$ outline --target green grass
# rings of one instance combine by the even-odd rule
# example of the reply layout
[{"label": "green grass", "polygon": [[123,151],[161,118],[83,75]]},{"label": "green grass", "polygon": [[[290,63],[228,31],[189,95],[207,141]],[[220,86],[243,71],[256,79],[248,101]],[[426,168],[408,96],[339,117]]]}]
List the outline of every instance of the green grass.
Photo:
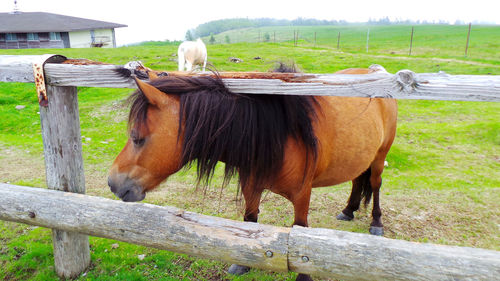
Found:
[{"label": "green grass", "polygon": [[[400,100],[397,138],[387,158],[389,164],[384,173],[381,202],[387,237],[415,241],[477,247],[500,250],[499,224],[500,220],[500,103],[418,101]],[[367,67],[372,63],[382,64],[390,73],[407,68],[417,72],[434,72],[443,70],[451,74],[500,74],[499,27],[473,27],[471,38],[471,55],[467,58],[449,46],[462,47],[463,26],[416,26],[414,57],[406,56],[408,26],[370,27],[372,46],[368,55],[364,49],[366,26],[342,27],[343,47],[336,51],[336,30],[331,27],[300,28],[301,40],[296,48],[291,42],[267,43],[241,43],[208,45],[209,61],[220,71],[268,71],[279,60],[292,60],[306,73],[330,73],[347,67]],[[226,275],[227,264],[100,238],[90,237],[92,266],[77,280],[294,280],[295,274],[278,274],[257,270],[239,278]],[[36,94],[33,84],[0,83],[0,182],[45,187],[42,144]],[[106,186],[106,175],[110,165],[127,140],[126,129],[127,107],[122,103],[131,91],[127,89],[78,88],[87,193],[115,199]],[[50,230],[0,221],[0,280],[55,280],[50,235]],[[242,206],[235,203],[236,189],[234,182],[221,193],[219,186],[223,174],[219,169],[210,187],[194,189],[195,175],[192,169],[179,172],[146,197],[146,202],[162,205],[171,205],[191,211],[238,220],[242,220]],[[131,60],[140,60],[153,69],[174,70],[176,66],[176,45],[157,43],[112,49],[4,50],[1,54],[31,54],[58,53],[73,58],[84,58],[116,64],[123,64]],[[350,190],[349,183],[336,186],[314,189],[308,218],[311,226],[367,233],[370,220],[371,208],[359,210],[353,222],[338,222],[334,216],[343,209]],[[278,195],[266,193],[263,197],[259,222],[288,227],[293,221],[293,209],[290,203]],[[350,37],[360,37],[361,47],[347,45]],[[284,28],[278,35],[284,39],[294,31]],[[229,56],[241,58],[243,63],[235,64],[228,61]],[[317,31],[317,47],[309,38]],[[26,105],[22,110],[15,109],[15,105]],[[426,47],[416,47],[425,39]],[[145,255],[144,260],[139,260],[138,255]],[[261,28],[261,36],[266,29]]]}]

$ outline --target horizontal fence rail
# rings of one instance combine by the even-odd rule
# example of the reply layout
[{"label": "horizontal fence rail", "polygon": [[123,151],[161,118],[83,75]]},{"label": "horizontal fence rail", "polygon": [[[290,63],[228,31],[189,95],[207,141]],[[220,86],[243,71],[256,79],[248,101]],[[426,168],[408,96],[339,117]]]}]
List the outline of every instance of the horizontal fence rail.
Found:
[{"label": "horizontal fence rail", "polygon": [[[444,100],[467,101],[491,101],[500,102],[500,75],[450,75],[443,73],[426,73],[418,74],[408,70],[402,70],[393,75],[384,71],[380,71],[370,74],[294,74],[291,80],[289,74],[268,74],[267,78],[261,73],[248,74],[234,79],[235,73],[221,73],[221,77],[228,88],[235,93],[250,94],[316,95],[367,97],[389,97],[400,99]],[[123,88],[136,88],[133,79],[120,76],[115,70],[122,66],[96,64],[92,65],[49,63],[45,64],[45,74],[48,85],[57,86],[77,86]],[[38,56],[0,56],[0,81],[11,82],[34,82],[30,61]],[[173,72],[170,75],[187,75]],[[192,75],[209,75],[197,73]]]},{"label": "horizontal fence rail", "polygon": [[494,280],[500,276],[500,252],[489,250],[465,247],[447,246],[404,241],[364,234],[317,228],[307,228],[296,226],[292,228],[278,227],[256,223],[242,222],[192,213],[172,207],[165,207],[142,203],[131,203],[74,193],[5,184],[0,184],[0,219],[113,239],[172,251],[275,271],[291,271],[347,280]]}]

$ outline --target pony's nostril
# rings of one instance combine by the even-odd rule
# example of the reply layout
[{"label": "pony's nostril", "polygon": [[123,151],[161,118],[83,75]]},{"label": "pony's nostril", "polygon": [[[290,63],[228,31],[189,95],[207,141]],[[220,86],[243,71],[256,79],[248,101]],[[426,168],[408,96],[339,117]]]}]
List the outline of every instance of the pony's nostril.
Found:
[{"label": "pony's nostril", "polygon": [[116,193],[116,183],[115,185],[113,181],[110,176],[109,178],[108,176],[108,186],[109,186],[111,191],[114,193]]},{"label": "pony's nostril", "polygon": [[131,191],[129,188],[128,190],[127,190],[122,194],[119,195],[120,199],[124,200]]}]

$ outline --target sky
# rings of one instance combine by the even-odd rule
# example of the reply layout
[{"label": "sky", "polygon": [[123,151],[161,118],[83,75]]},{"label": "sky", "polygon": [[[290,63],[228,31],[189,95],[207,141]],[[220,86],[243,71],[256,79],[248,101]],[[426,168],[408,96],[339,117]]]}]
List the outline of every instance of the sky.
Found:
[{"label": "sky", "polygon": [[[465,22],[487,22],[500,24],[500,0],[479,0],[471,1],[449,0],[426,0],[412,1],[390,0],[347,0],[343,1],[327,0],[304,0],[300,1],[264,0],[241,1],[235,0],[183,0],[177,1],[169,0],[30,0],[17,0],[17,7],[22,12],[46,12],[124,24],[129,27],[115,29],[117,44],[121,45],[150,40],[183,40],[187,30],[209,21],[227,18],[260,18],[265,17],[281,19],[312,18],[330,20],[345,20],[351,22],[364,22],[370,19],[378,19],[388,17],[392,20],[425,20],[430,22],[442,20],[452,23],[458,20]],[[0,13],[14,11],[14,0],[0,0]]]}]

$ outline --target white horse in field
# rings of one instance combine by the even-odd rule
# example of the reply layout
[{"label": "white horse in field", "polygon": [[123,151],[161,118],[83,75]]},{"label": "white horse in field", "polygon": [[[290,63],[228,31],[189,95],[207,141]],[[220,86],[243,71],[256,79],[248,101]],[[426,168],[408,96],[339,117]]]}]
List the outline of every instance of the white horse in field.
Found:
[{"label": "white horse in field", "polygon": [[178,67],[179,71],[184,71],[185,67],[186,71],[191,71],[195,65],[199,65],[203,64],[203,71],[205,71],[206,64],[207,60],[207,50],[205,45],[199,37],[196,41],[186,41],[181,44],[178,49]]}]

